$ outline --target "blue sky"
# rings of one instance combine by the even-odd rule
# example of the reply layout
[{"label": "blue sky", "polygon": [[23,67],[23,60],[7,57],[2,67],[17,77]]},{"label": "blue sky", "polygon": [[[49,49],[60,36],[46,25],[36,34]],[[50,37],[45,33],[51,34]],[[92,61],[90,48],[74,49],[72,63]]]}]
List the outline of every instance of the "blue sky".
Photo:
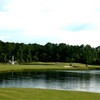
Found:
[{"label": "blue sky", "polygon": [[0,0],[0,11],[4,11],[4,7],[6,2],[4,1],[6,0]]},{"label": "blue sky", "polygon": [[90,44],[90,45],[95,47],[100,45],[100,41],[99,37],[100,33],[100,0],[0,0],[0,40],[5,41],[12,42],[16,42],[33,43],[46,44],[47,42],[58,43],[64,43],[72,45]]}]

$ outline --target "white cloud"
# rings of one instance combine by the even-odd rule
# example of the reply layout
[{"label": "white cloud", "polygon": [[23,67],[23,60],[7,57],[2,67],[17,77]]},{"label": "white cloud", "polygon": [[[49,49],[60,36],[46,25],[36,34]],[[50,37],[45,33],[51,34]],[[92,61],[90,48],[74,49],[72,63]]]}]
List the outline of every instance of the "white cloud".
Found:
[{"label": "white cloud", "polygon": [[0,40],[1,40],[5,41],[11,37],[8,36],[0,36]]},{"label": "white cloud", "polygon": [[[64,36],[66,37],[62,37],[61,35],[61,37],[58,41],[59,43],[62,42],[69,44],[75,45],[79,44],[77,45],[86,44],[84,45],[88,44],[95,47],[96,46],[98,46],[100,42],[99,36],[100,32],[100,29],[99,31],[95,31],[91,30],[93,31],[89,30],[87,31],[82,31],[81,33],[79,32],[70,32],[66,33],[66,31]],[[95,33],[96,33],[96,34],[95,35]]]},{"label": "white cloud", "polygon": [[[20,39],[19,41],[23,41],[28,42],[32,41],[33,43],[34,41],[37,42],[41,43],[44,41],[45,43],[50,41],[51,42],[65,42],[71,44],[82,44],[80,43],[86,44],[88,43],[94,46],[97,45],[95,46],[99,45],[100,39],[99,41],[98,37],[100,30],[100,12],[96,12],[98,11],[96,10],[100,8],[100,0],[10,0],[10,4],[9,4],[6,6],[7,10],[7,12],[0,12],[0,28],[10,29],[15,30],[20,30],[18,29],[24,30],[18,33],[22,34],[19,36],[23,36],[22,40]],[[90,25],[95,27],[97,29],[82,30],[78,32],[70,32],[66,30],[63,29],[63,27],[65,27],[69,25],[79,25],[86,24],[86,23],[90,24]],[[12,34],[17,34],[16,32]],[[94,41],[91,40],[95,40],[95,44]],[[95,39],[92,38],[95,37]]]}]

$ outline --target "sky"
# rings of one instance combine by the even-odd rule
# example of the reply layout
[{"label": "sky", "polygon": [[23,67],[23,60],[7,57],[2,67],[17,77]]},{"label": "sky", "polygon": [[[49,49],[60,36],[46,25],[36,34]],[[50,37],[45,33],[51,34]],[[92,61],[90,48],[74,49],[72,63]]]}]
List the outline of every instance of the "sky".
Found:
[{"label": "sky", "polygon": [[17,42],[22,43],[20,42],[27,43],[32,43],[45,44],[49,42],[54,43],[65,43],[71,45],[79,45],[84,44],[84,45],[88,44],[94,47],[100,46],[100,38],[99,40],[100,32],[100,0],[0,0],[0,40],[4,41],[5,42]]}]

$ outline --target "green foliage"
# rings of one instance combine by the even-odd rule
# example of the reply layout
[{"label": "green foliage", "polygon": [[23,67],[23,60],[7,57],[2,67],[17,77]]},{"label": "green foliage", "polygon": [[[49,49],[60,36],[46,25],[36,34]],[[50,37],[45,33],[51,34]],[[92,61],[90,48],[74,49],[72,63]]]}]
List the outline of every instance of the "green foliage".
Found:
[{"label": "green foliage", "polygon": [[35,43],[36,44],[32,44],[16,43],[4,42],[0,41],[0,62],[6,62],[10,60],[11,60],[12,55],[16,56],[15,57],[15,60],[19,62],[19,63],[26,62],[77,62],[89,64],[100,64],[100,47],[94,48],[89,45],[84,46],[86,45],[77,46],[79,45],[74,46],[70,45],[67,45],[63,43],[57,44],[50,43],[50,42],[44,45],[40,45]]}]

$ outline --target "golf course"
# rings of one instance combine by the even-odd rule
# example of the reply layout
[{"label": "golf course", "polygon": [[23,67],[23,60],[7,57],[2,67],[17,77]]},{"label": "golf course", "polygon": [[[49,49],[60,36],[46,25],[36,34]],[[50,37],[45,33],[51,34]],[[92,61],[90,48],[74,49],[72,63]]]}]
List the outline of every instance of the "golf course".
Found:
[{"label": "golf course", "polygon": [[[0,100],[99,100],[100,98],[100,93],[86,92],[75,91],[63,90],[46,89],[29,88],[0,88]],[[100,66],[94,65],[88,65],[88,66],[84,64],[76,63],[71,63],[73,64],[67,63],[55,63],[51,62],[53,63],[47,63],[40,62],[36,63],[22,64],[16,65],[4,64],[0,64],[0,73],[4,73],[22,71],[27,71],[31,70],[34,71],[39,70],[41,71],[48,70],[46,71],[51,70],[85,70],[83,71],[88,70],[96,70],[100,69]]]},{"label": "golf course", "polygon": [[100,100],[100,36],[100,0],[0,0],[0,100]]}]

